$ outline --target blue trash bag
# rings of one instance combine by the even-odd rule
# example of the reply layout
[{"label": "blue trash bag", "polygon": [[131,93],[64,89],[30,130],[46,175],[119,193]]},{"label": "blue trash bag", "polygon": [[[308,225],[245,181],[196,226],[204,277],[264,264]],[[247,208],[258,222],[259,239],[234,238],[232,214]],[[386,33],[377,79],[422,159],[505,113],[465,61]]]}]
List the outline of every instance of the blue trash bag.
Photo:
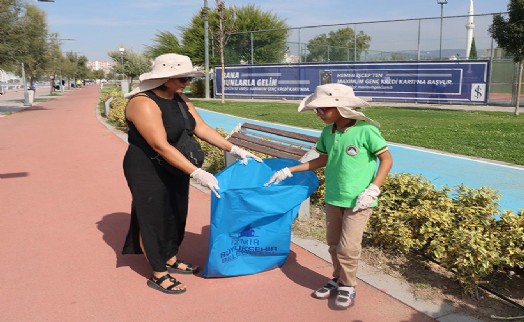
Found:
[{"label": "blue trash bag", "polygon": [[297,160],[281,158],[269,158],[260,163],[250,159],[246,166],[237,162],[231,165],[216,175],[219,183],[221,199],[212,194],[211,207],[211,223],[209,245],[209,253],[203,276],[208,277],[216,277],[235,276],[253,274],[279,267],[283,265],[290,251],[291,233],[291,226],[298,213],[301,203],[310,196],[318,186],[318,179],[313,171],[297,172],[277,185],[263,186],[277,170],[299,164]]}]

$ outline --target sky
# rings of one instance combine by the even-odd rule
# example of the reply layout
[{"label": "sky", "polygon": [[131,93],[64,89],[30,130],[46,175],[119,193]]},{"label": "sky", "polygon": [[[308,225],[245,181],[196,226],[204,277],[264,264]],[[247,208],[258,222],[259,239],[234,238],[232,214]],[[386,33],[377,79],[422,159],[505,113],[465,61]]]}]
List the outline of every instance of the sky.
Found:
[{"label": "sky", "polygon": [[[204,0],[61,0],[53,2],[38,2],[34,0],[28,0],[46,12],[49,32],[57,32],[62,40],[62,51],[73,52],[86,56],[90,60],[109,60],[107,53],[122,47],[141,53],[148,45],[154,45],[152,40],[159,31],[169,31],[178,36],[180,27],[189,25],[193,16],[197,14],[204,4]],[[351,27],[359,23],[389,20],[428,18],[436,18],[423,22],[421,28],[416,20],[403,23],[375,24],[362,24],[366,26],[365,33],[372,36],[372,49],[378,51],[406,49],[417,49],[417,44],[421,43],[425,50],[438,50],[440,38],[440,17],[442,8],[444,17],[467,15],[469,7],[469,0],[449,0],[447,4],[441,6],[436,0],[289,0],[266,0],[262,1],[244,0],[225,0],[226,6],[241,6],[253,4],[266,12],[270,12],[286,22],[291,27],[296,28],[317,25],[346,24]],[[444,19],[443,28],[443,48],[459,48],[466,40],[465,17],[452,19]],[[506,12],[509,0],[475,0],[475,14],[482,14]],[[478,49],[489,47],[491,42],[486,30],[491,22],[491,17],[475,17],[475,37]],[[341,26],[314,29],[308,28],[293,31],[291,42],[302,43],[320,33],[325,33],[342,27]],[[215,0],[208,0],[208,7],[215,8]],[[421,40],[418,40],[418,30],[421,30]]]}]

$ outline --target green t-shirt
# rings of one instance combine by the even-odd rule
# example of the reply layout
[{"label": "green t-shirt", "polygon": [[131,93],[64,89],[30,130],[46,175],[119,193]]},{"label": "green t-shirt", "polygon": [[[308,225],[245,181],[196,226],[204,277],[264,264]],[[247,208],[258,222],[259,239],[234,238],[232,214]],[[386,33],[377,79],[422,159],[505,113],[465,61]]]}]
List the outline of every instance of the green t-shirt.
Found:
[{"label": "green t-shirt", "polygon": [[377,166],[377,155],[387,150],[387,143],[380,133],[378,128],[363,121],[359,121],[354,125],[344,129],[342,131],[334,130],[333,125],[329,125],[324,127],[317,143],[316,148],[317,152],[328,155],[328,160],[325,169],[325,199],[326,203],[336,206],[348,208],[354,208],[358,196],[373,180]]}]

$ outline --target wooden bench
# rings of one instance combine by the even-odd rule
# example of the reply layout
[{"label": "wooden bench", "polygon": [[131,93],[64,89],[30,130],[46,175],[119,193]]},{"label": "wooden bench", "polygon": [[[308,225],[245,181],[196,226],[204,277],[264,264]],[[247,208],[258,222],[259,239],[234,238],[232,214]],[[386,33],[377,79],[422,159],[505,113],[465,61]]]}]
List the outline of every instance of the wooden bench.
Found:
[{"label": "wooden bench", "polygon": [[285,158],[289,158],[297,160],[301,160],[315,145],[317,141],[317,137],[269,127],[250,123],[244,123],[237,126],[226,139],[232,143],[240,147],[266,154],[273,157]]},{"label": "wooden bench", "polygon": [[[253,151],[262,153],[272,157],[283,158],[289,158],[305,162],[318,156],[318,154],[314,148],[318,138],[313,136],[259,125],[251,123],[244,123],[239,125],[225,138],[230,142],[240,147]],[[298,220],[304,220],[309,218],[310,210],[310,202],[308,197],[301,205],[298,215]],[[227,166],[236,161],[236,158],[226,151],[225,156],[225,162]]]}]

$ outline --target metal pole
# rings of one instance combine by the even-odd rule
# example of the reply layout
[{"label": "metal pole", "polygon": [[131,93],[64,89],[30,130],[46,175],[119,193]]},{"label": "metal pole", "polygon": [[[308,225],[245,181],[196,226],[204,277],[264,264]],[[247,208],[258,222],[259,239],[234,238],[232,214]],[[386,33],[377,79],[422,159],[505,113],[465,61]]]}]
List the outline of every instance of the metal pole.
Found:
[{"label": "metal pole", "polygon": [[512,90],[512,96],[511,103],[514,107],[515,106],[517,102],[518,84],[518,78],[519,74],[518,70],[519,64],[515,62],[514,67],[513,83]]},{"label": "metal pole", "polygon": [[493,60],[494,58],[494,39],[495,38],[491,37],[490,53],[490,60]]},{"label": "metal pole", "polygon": [[26,78],[25,71],[24,63],[22,61],[22,82],[24,89],[24,106],[30,106],[28,89],[27,82]]},{"label": "metal pole", "polygon": [[299,57],[299,63],[302,63],[302,54],[301,37],[301,30],[299,27],[298,32],[298,47],[299,51],[298,49]]},{"label": "metal pole", "polygon": [[253,32],[250,33],[251,53],[251,63],[253,66],[254,62],[254,44],[253,46],[254,41],[253,36]]},{"label": "metal pole", "polygon": [[[349,45],[350,40],[348,38],[347,45],[347,60],[349,63],[350,59],[350,43]],[[348,27],[349,29],[349,24]]]},{"label": "metal pole", "polygon": [[205,72],[205,98],[208,99],[210,98],[210,93],[209,95],[210,89],[209,66],[209,46],[208,23],[208,6],[207,8],[208,1],[204,0],[204,44],[205,60],[204,64]]},{"label": "metal pole", "polygon": [[421,55],[420,48],[421,50],[421,21],[419,18],[418,23],[418,37],[417,54],[417,60],[420,61]]},{"label": "metal pole", "polygon": [[357,29],[357,25],[355,23],[354,28],[354,54],[353,52],[354,56],[354,62],[358,61],[357,60],[357,31],[356,33]]},{"label": "metal pole", "polygon": [[124,53],[125,52],[121,51],[121,58],[122,74],[122,83],[124,80],[124,61],[123,59]]},{"label": "metal pole", "polygon": [[444,3],[440,3],[441,7],[441,13],[440,30],[440,40],[439,55],[439,59],[442,60],[442,40],[443,22],[443,7]]}]

